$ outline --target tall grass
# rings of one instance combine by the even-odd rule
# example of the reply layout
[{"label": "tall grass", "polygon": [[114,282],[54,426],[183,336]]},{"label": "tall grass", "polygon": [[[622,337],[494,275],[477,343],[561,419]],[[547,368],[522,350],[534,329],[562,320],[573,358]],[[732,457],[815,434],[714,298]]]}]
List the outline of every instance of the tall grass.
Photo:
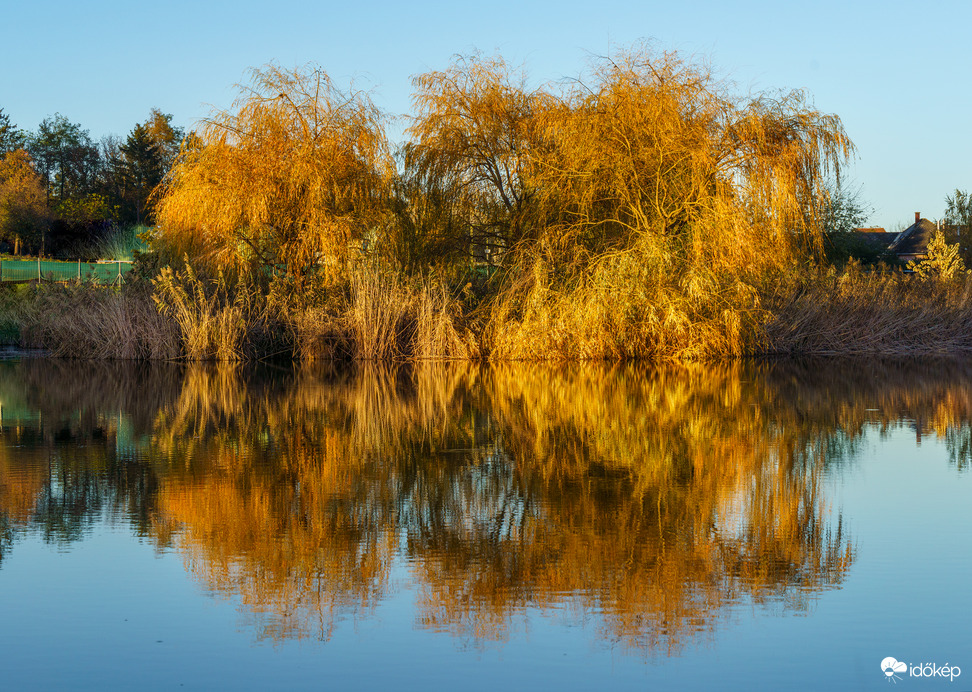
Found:
[{"label": "tall grass", "polygon": [[602,258],[592,269],[590,275],[565,281],[541,257],[533,261],[530,273],[498,296],[492,307],[491,320],[485,338],[493,360],[574,360],[607,359],[702,360],[717,357],[737,357],[753,350],[760,322],[765,316],[757,290],[742,277],[716,274],[702,267],[680,276],[665,258],[627,251]]},{"label": "tall grass", "polygon": [[443,282],[434,278],[410,279],[397,273],[360,271],[337,297],[278,310],[253,288],[229,288],[224,281],[202,279],[190,270],[161,272],[150,292],[133,285],[122,290],[86,285],[4,286],[0,292],[0,334],[8,344],[47,349],[54,356],[71,358],[235,361],[280,356],[303,360],[419,361],[424,360],[656,360],[697,361],[759,355],[919,355],[972,352],[972,278],[964,272],[949,279],[892,271],[862,271],[853,265],[839,272],[822,268],[795,273],[757,291],[741,282],[703,289],[722,298],[688,303],[678,286],[645,280],[646,269],[622,256],[603,264],[590,280],[555,291],[539,262],[528,283],[487,303],[488,319],[465,314],[464,302]]},{"label": "tall grass", "polygon": [[345,318],[348,334],[353,342],[354,356],[366,360],[393,360],[401,357],[406,353],[408,336],[407,332],[411,298],[398,275],[379,271],[358,271],[352,274],[350,285],[350,302]]},{"label": "tall grass", "polygon": [[470,330],[461,325],[462,313],[459,302],[449,291],[446,285],[432,277],[410,279],[399,273],[364,268],[360,268],[352,275],[349,304],[345,319],[355,358],[366,360],[425,359],[477,359],[480,353],[477,341]]},{"label": "tall grass", "polygon": [[160,312],[172,318],[179,327],[183,354],[188,360],[222,360],[233,361],[242,359],[244,355],[244,340],[248,326],[247,293],[244,286],[232,294],[228,291],[222,274],[213,286],[207,286],[187,264],[185,270],[178,274],[169,267],[164,268],[154,282],[155,290],[153,297]]},{"label": "tall grass", "polygon": [[846,272],[824,270],[791,283],[770,299],[772,303],[768,318],[759,336],[763,340],[753,351],[781,354],[849,355],[853,354],[914,355],[972,352],[972,279],[967,273],[951,279],[893,272],[864,272],[852,265]]},{"label": "tall grass", "polygon": [[464,321],[460,302],[442,281],[431,278],[409,278],[399,272],[362,265],[353,271],[346,285],[306,295],[295,294],[284,280],[275,281],[266,295],[260,287],[242,278],[231,286],[221,273],[215,280],[198,276],[188,263],[180,272],[165,267],[153,282],[155,300],[160,312],[179,326],[182,356],[189,360],[241,360],[271,356],[292,356],[303,361],[343,359],[386,361],[414,359],[476,359],[479,355],[478,341]]},{"label": "tall grass", "polygon": [[181,354],[179,335],[172,321],[159,313],[151,297],[144,293],[92,286],[69,285],[65,286],[47,286],[25,296],[20,308],[21,340],[22,345],[46,348],[53,357],[131,360],[173,360]]},{"label": "tall grass", "polygon": [[461,304],[449,291],[447,285],[443,282],[428,278],[420,283],[415,293],[414,307],[415,321],[415,329],[412,342],[412,357],[418,360],[454,360],[458,359],[477,360],[482,356],[480,341],[463,319]]},{"label": "tall grass", "polygon": [[130,261],[134,260],[136,252],[145,252],[149,250],[149,245],[145,238],[150,229],[144,226],[128,226],[126,227],[116,227],[96,244],[96,254],[103,259]]}]

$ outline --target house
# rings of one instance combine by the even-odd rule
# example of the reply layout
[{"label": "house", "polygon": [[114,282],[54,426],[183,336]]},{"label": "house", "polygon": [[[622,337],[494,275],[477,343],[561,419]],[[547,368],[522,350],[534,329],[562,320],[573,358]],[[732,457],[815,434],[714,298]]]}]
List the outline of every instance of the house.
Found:
[{"label": "house", "polygon": [[927,248],[932,236],[938,228],[936,224],[926,219],[921,218],[920,212],[915,212],[915,223],[900,233],[888,232],[883,228],[877,227],[854,229],[854,235],[855,245],[858,251],[878,256],[884,253],[892,254],[903,264],[912,261],[922,261],[927,255]]},{"label": "house", "polygon": [[893,243],[889,246],[889,250],[894,253],[901,262],[920,261],[926,258],[928,245],[937,229],[936,224],[920,217],[920,212],[915,212],[915,222],[909,227],[900,233]]}]

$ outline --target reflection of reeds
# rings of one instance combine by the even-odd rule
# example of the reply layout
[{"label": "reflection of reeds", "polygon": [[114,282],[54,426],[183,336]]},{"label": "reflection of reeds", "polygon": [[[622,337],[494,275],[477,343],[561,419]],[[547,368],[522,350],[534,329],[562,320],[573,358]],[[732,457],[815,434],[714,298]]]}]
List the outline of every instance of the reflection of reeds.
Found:
[{"label": "reflection of reeds", "polygon": [[25,359],[20,361],[0,362],[0,399],[9,414],[11,408],[38,412],[46,425],[47,435],[65,426],[77,428],[77,436],[88,437],[94,428],[113,428],[117,419],[122,418],[133,427],[133,434],[140,435],[152,431],[158,411],[168,406],[181,390],[182,366],[168,363],[144,363],[89,361],[81,363],[65,360]]},{"label": "reflection of reeds", "polygon": [[0,449],[0,516],[4,516],[8,522],[21,526],[28,523],[45,484],[48,480],[48,474],[46,466],[39,463],[30,463],[38,460],[32,459],[24,460],[23,455],[17,459],[8,445],[3,445]]}]

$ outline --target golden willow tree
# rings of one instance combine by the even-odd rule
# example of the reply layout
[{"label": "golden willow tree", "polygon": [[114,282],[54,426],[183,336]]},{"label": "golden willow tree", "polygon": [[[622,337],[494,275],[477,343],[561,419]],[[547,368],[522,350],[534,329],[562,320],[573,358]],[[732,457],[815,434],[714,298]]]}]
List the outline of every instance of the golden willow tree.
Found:
[{"label": "golden willow tree", "polygon": [[284,272],[302,281],[313,274],[333,278],[343,271],[352,253],[377,226],[385,209],[384,201],[393,166],[382,125],[382,115],[363,91],[340,91],[322,69],[312,66],[291,72],[272,64],[252,73],[252,85],[242,88],[232,110],[216,113],[184,147],[165,184],[159,201],[158,218],[162,241],[220,268],[259,268],[265,272]]},{"label": "golden willow tree", "polygon": [[[271,295],[299,299],[277,315],[296,333],[302,356],[313,357],[320,341],[362,358],[485,353],[496,359],[657,358],[695,359],[757,352],[766,347],[767,299],[821,249],[818,214],[830,182],[853,150],[838,118],[816,111],[801,92],[740,98],[702,66],[639,48],[598,62],[588,79],[534,89],[499,57],[457,58],[448,68],[415,77],[414,115],[396,168],[388,149],[381,114],[364,94],[343,92],[317,67],[291,73],[272,66],[256,71],[231,111],[216,114],[188,142],[163,187],[158,207],[161,238],[179,251],[221,269],[259,269],[255,276],[290,275]],[[461,335],[462,349],[424,345],[418,314],[435,314],[438,333]],[[309,280],[349,279],[346,300],[305,298]],[[487,287],[469,274],[486,263],[500,269]],[[363,249],[374,259],[347,272],[350,257]]]},{"label": "golden willow tree", "polygon": [[490,243],[501,252],[509,281],[493,305],[489,347],[498,357],[697,357],[732,354],[757,346],[751,341],[763,318],[758,297],[768,281],[820,248],[815,211],[828,182],[853,150],[838,118],[815,111],[800,91],[774,97],[736,98],[704,68],[683,62],[675,55],[636,50],[599,62],[589,83],[576,81],[557,91],[529,91],[501,59],[467,59],[416,79],[418,115],[411,128],[411,169],[455,189],[468,212],[463,227],[474,244]]},{"label": "golden willow tree", "polygon": [[443,196],[449,200],[450,230],[458,236],[456,247],[489,258],[491,251],[505,251],[529,230],[525,218],[530,209],[528,178],[536,101],[545,99],[543,94],[526,92],[524,76],[515,77],[502,58],[458,58],[446,71],[437,71],[418,76],[412,81],[417,90],[412,100],[417,113],[408,132],[413,140],[404,147],[403,157],[406,179],[415,182],[429,196]]}]

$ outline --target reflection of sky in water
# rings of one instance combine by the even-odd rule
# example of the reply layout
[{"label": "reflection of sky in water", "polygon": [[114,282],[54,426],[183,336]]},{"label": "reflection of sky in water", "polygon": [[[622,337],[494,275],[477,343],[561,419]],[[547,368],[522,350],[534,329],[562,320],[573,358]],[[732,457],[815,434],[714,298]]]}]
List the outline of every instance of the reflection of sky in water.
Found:
[{"label": "reflection of sky in water", "polygon": [[[884,689],[887,684],[879,670],[880,661],[888,656],[916,664],[922,662],[951,663],[972,671],[972,650],[968,614],[972,612],[972,597],[966,585],[972,569],[972,532],[965,530],[972,493],[969,476],[948,463],[944,444],[932,435],[916,447],[914,431],[904,427],[880,437],[872,427],[859,454],[827,484],[826,491],[832,507],[840,507],[858,548],[857,559],[840,589],[822,594],[809,617],[787,618],[750,617],[749,612],[739,613],[734,627],[723,630],[715,648],[663,663],[661,675],[698,681],[697,672],[721,664],[732,671],[727,686],[743,688],[742,680],[759,680],[762,687],[785,689]],[[714,672],[706,677],[716,688],[726,688]]]},{"label": "reflection of sky in water", "polygon": [[[784,598],[757,605],[743,593],[730,598],[668,657],[664,650],[632,650],[630,641],[620,642],[602,620],[600,604],[567,594],[538,608],[528,595],[506,613],[507,623],[499,638],[478,640],[466,630],[422,624],[417,606],[427,595],[418,575],[429,560],[442,555],[403,550],[409,532],[399,527],[385,587],[372,608],[353,604],[337,613],[329,641],[257,640],[261,616],[237,597],[214,592],[187,571],[186,557],[174,549],[157,550],[150,539],[136,539],[126,517],[113,511],[110,523],[95,522],[79,542],[44,544],[37,531],[18,535],[0,567],[0,650],[3,654],[5,686],[20,688],[176,687],[254,689],[443,688],[708,689],[885,689],[879,662],[888,655],[909,662],[951,663],[972,670],[967,617],[972,605],[965,580],[972,571],[972,539],[966,529],[970,477],[951,463],[945,445],[927,425],[919,447],[912,424],[864,423],[864,434],[836,455],[833,438],[815,452],[833,457],[816,489],[824,506],[823,523],[833,530],[839,515],[857,553],[841,583],[805,589],[791,584]],[[512,463],[489,454],[455,477],[472,512],[458,517],[459,536],[482,527],[471,519],[504,507],[508,524],[520,523],[528,510],[516,498],[520,488],[494,482],[486,463]],[[733,494],[720,507],[719,529],[728,536],[744,534],[746,501]],[[119,436],[131,440],[130,423],[117,416]],[[809,406],[793,424],[802,427],[817,409]],[[476,494],[492,486],[498,493],[488,499]]]}]

